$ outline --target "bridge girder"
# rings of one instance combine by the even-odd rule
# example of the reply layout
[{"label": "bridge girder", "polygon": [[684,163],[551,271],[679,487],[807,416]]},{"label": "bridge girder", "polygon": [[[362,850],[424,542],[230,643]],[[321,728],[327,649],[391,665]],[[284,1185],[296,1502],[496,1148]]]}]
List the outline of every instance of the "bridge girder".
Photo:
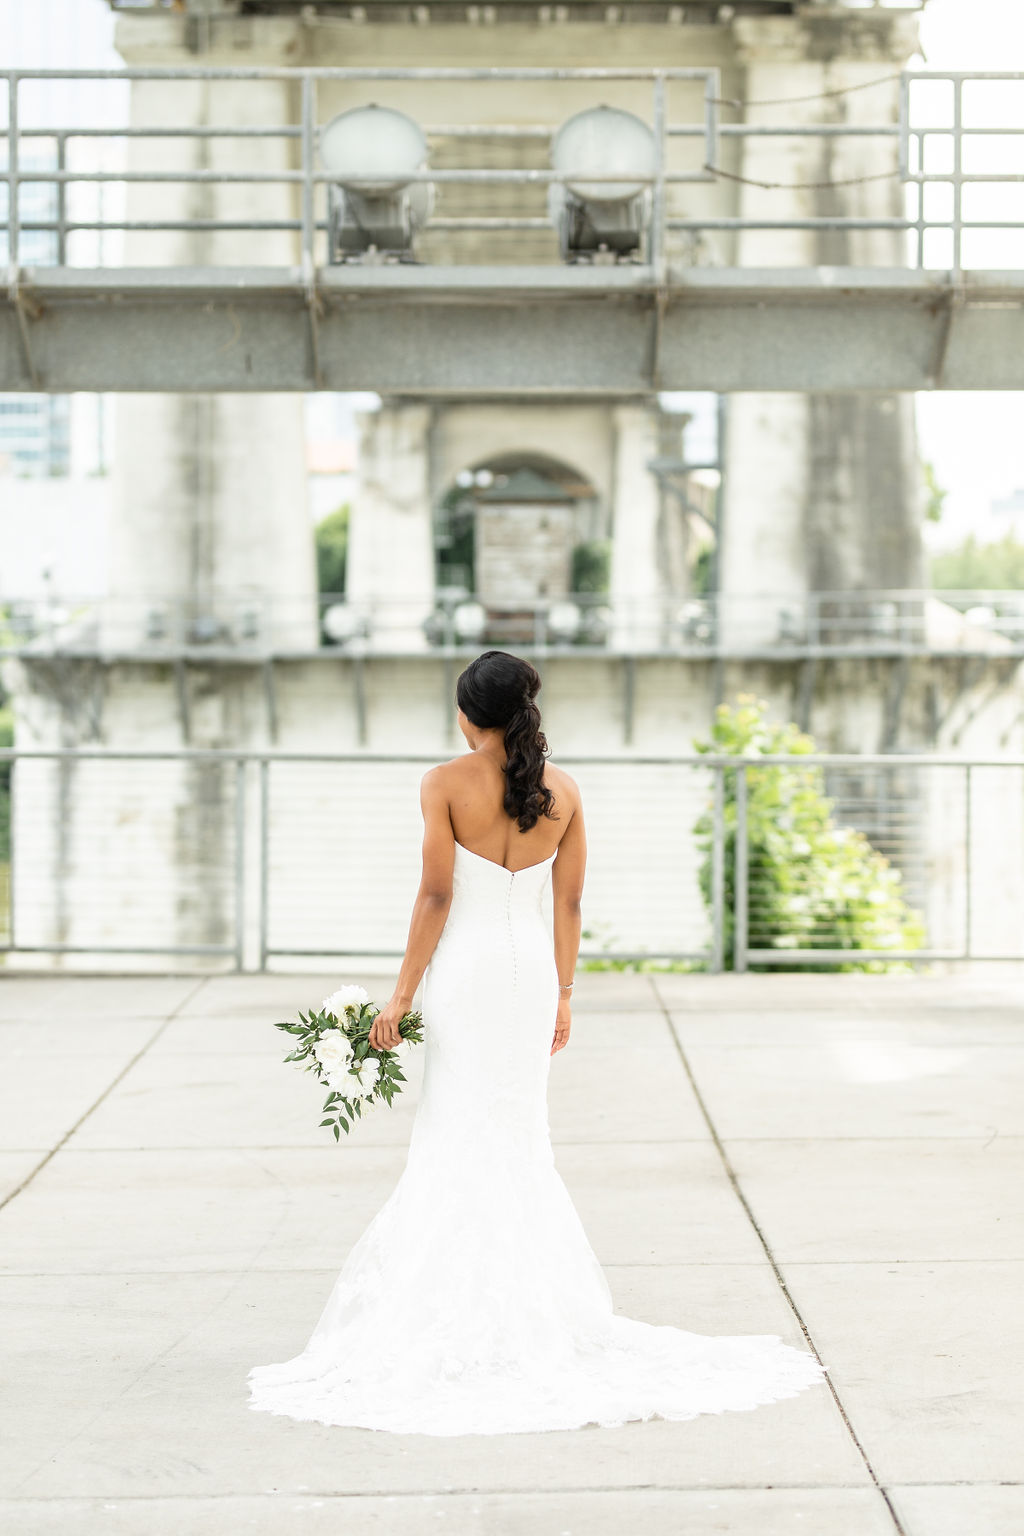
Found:
[{"label": "bridge girder", "polygon": [[0,391],[368,391],[410,395],[623,396],[663,390],[784,391],[1015,389],[1024,387],[1024,272],[933,273],[902,269],[681,269],[658,284],[648,267],[448,267],[350,265],[321,269],[311,284],[298,268],[25,269],[11,285],[0,318]]}]

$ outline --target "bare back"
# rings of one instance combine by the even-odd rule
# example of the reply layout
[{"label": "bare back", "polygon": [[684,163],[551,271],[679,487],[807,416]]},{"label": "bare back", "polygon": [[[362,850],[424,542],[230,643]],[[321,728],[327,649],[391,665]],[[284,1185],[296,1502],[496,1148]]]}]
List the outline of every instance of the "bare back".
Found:
[{"label": "bare back", "polygon": [[505,777],[497,763],[485,753],[471,752],[446,764],[439,770],[447,795],[450,820],[455,840],[470,851],[513,872],[543,862],[555,853],[579,809],[579,791],[570,776],[550,763],[545,763],[543,781],[554,797],[553,817],[541,816],[533,828],[523,834],[504,808]]}]

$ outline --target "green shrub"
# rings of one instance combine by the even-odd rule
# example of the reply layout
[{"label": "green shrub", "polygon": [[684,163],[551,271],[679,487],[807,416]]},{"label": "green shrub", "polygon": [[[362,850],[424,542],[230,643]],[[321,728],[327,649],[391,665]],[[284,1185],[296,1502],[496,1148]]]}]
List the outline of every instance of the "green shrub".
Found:
[{"label": "green shrub", "polygon": [[[915,950],[924,944],[923,921],[907,905],[902,893],[902,876],[861,832],[836,824],[820,766],[774,765],[747,770],[749,946],[760,949],[870,949]],[[729,756],[791,755],[796,759],[816,751],[814,740],[792,724],[771,724],[765,719],[766,704],[742,695],[734,707],[720,705],[708,740],[694,743],[698,752]],[[734,955],[736,768],[724,772],[725,870],[725,966],[732,968]],[[703,900],[710,911],[712,816],[710,810],[700,817],[694,829],[704,859],[699,872]],[[860,971],[905,969],[898,961],[800,962],[769,969]]]}]

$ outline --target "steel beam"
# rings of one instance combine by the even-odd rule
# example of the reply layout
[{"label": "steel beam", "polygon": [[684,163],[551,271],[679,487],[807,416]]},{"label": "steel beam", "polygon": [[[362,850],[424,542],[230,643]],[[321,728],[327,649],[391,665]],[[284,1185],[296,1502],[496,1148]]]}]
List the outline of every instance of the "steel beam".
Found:
[{"label": "steel beam", "polygon": [[[1024,387],[1024,272],[950,274],[899,269],[671,269],[660,283],[648,267],[441,267],[355,265],[320,269],[315,275],[319,378],[310,345],[310,281],[300,268],[23,269],[0,312],[0,390],[222,391],[363,390],[408,394],[621,395],[666,390],[851,390],[1016,389]],[[657,358],[650,347],[655,316],[660,330]]]}]

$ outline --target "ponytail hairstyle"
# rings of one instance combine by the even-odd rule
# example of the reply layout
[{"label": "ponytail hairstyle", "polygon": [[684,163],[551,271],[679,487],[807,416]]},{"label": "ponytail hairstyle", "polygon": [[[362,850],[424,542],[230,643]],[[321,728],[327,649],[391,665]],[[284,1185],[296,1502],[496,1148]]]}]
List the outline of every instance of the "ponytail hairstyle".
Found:
[{"label": "ponytail hairstyle", "polygon": [[459,677],[456,690],[457,703],[470,722],[479,729],[503,729],[506,758],[504,808],[523,833],[533,828],[541,815],[558,820],[553,810],[554,795],[543,783],[544,762],[549,750],[535,698],[542,684],[539,674],[529,662],[502,651],[491,650],[479,655]]}]

